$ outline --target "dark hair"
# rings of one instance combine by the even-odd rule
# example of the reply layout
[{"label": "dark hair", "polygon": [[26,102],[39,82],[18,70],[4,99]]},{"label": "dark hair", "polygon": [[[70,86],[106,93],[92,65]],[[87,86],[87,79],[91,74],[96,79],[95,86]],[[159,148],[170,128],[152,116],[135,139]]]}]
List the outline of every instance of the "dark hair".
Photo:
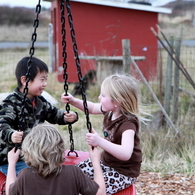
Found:
[{"label": "dark hair", "polygon": [[[47,65],[42,61],[39,59],[35,57],[32,57],[30,73],[29,77],[29,81],[33,81],[37,74],[43,72],[49,72],[48,69]],[[21,78],[22,76],[26,76],[28,69],[28,62],[30,58],[31,57],[25,57],[21,59],[18,63],[15,71],[15,75],[17,80],[18,86],[20,88],[22,87]]]}]

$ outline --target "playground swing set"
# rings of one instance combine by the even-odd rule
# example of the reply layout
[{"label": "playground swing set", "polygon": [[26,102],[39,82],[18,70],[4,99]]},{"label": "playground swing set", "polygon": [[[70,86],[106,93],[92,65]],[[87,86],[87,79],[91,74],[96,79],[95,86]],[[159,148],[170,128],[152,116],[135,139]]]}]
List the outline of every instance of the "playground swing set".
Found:
[{"label": "playground swing set", "polygon": [[[61,23],[62,27],[61,31],[62,37],[62,44],[63,52],[62,50],[63,65],[64,75],[63,73],[65,95],[69,94],[68,93],[68,81],[67,64],[66,60],[67,56],[66,47],[66,41],[65,18],[65,6],[64,2],[66,1],[66,5],[68,20],[70,28],[70,33],[71,35],[74,54],[75,62],[76,64],[78,77],[81,89],[82,98],[83,102],[84,110],[86,118],[86,123],[88,131],[91,132],[91,128],[92,126],[90,121],[85,91],[83,83],[83,79],[81,69],[80,63],[77,46],[71,11],[70,1],[68,0],[61,0],[60,6],[61,18]],[[37,36],[36,29],[38,28],[39,22],[39,15],[41,11],[41,5],[40,0],[39,0],[37,5],[36,8],[36,17],[34,21],[34,31],[31,38],[32,44],[29,52],[30,58],[27,65],[28,66],[28,70],[26,76],[26,85],[23,92],[24,96],[21,109],[22,109],[21,113],[19,127],[18,127],[22,132],[24,121],[24,113],[26,97],[28,93],[28,89],[29,77],[31,68],[32,60],[32,56],[34,55],[35,49],[34,44],[36,41]],[[65,152],[65,157],[66,159],[64,163],[66,165],[75,165],[84,160],[90,157],[88,152],[80,151],[75,151],[74,148],[74,142],[72,130],[72,125],[70,124],[69,123],[68,128],[70,136],[70,150]],[[115,195],[136,195],[136,189],[134,184],[129,187],[119,192],[115,193]],[[6,177],[1,171],[0,174],[0,193],[1,195],[5,195],[6,193],[5,189],[6,183]],[[65,107],[67,112],[71,111],[70,110],[70,107],[68,103],[67,103]],[[16,145],[17,149],[18,145]]]}]

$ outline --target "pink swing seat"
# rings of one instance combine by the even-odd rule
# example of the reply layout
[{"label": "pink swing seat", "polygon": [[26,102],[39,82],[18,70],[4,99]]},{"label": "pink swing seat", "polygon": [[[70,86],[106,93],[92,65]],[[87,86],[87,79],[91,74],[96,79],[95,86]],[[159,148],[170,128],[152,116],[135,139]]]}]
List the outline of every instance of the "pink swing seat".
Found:
[{"label": "pink swing seat", "polygon": [[1,195],[5,195],[5,189],[6,177],[1,171],[0,174],[0,193]]},{"label": "pink swing seat", "polygon": [[[64,164],[67,165],[75,165],[82,161],[83,161],[88,158],[89,158],[89,154],[90,153],[81,151],[77,151],[74,153],[75,152],[70,152],[66,151],[65,154],[66,159]],[[129,187],[119,192],[115,193],[115,195],[136,195],[136,189],[134,184]]]},{"label": "pink swing seat", "polygon": [[[75,165],[84,160],[88,158],[89,158],[89,154],[88,152],[78,151],[74,152],[76,153],[72,152],[71,153],[67,151],[65,153],[66,159],[64,163],[66,165]],[[129,187],[119,192],[115,193],[115,195],[136,195],[136,189],[134,184]],[[6,177],[1,171],[0,174],[0,191],[1,189],[0,193],[1,195],[5,195],[5,187]]]}]

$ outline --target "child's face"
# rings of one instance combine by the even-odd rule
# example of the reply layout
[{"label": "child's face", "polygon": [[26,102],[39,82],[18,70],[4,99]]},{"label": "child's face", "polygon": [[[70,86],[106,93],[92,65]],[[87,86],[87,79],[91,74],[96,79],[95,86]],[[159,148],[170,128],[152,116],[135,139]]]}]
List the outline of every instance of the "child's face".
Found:
[{"label": "child's face", "polygon": [[47,85],[47,83],[48,73],[46,72],[41,72],[41,73],[39,72],[35,78],[34,81],[29,81],[28,88],[28,93],[27,97],[29,98],[33,98],[35,96],[40,96],[44,90]]},{"label": "child's face", "polygon": [[102,110],[106,112],[110,111],[114,111],[115,109],[116,108],[114,103],[110,97],[106,94],[104,89],[102,88],[101,87],[101,92],[98,98],[100,99],[101,107],[102,105]]}]

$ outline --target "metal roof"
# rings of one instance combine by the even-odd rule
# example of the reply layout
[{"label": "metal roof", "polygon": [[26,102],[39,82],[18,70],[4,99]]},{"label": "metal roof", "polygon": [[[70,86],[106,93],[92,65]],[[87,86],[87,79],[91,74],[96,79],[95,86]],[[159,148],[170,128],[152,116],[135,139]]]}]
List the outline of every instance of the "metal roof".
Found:
[{"label": "metal roof", "polygon": [[122,2],[113,1],[105,0],[72,0],[70,1],[76,2],[92,4],[100,5],[105,6],[116,7],[120,8],[131,9],[145,11],[151,12],[164,13],[168,13],[166,14],[172,13],[172,10],[167,8],[160,7],[156,7],[148,5],[134,3]]}]

